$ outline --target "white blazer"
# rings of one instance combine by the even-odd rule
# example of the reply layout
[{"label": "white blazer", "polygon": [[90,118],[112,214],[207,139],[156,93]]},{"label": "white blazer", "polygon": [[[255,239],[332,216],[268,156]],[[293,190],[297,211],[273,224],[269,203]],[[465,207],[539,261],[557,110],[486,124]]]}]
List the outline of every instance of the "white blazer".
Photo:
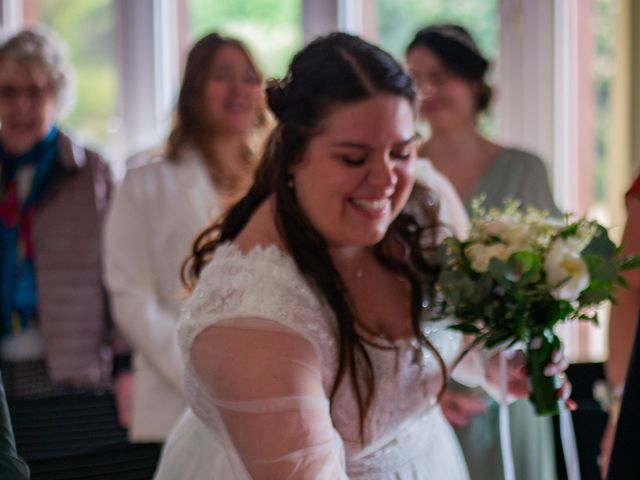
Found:
[{"label": "white blazer", "polygon": [[196,235],[221,213],[219,204],[203,160],[194,151],[188,150],[175,163],[163,157],[128,171],[116,194],[107,219],[104,242],[104,273],[114,322],[134,350],[134,399],[132,425],[129,432],[130,440],[138,442],[163,442],[186,406],[182,374],[183,364],[177,342],[176,328],[182,301],[187,297],[179,276],[181,265],[188,253]]}]

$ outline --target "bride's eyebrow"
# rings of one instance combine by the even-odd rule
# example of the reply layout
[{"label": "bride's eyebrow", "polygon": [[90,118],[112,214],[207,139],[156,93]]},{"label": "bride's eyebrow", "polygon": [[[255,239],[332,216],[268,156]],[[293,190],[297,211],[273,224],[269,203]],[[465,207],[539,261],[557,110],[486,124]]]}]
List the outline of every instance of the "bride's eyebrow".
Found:
[{"label": "bride's eyebrow", "polygon": [[[338,142],[331,144],[332,147],[341,147],[352,148],[357,149],[370,150],[374,148],[374,146],[368,144],[356,142],[346,141]],[[421,135],[418,133],[414,133],[410,138],[401,141],[393,145],[394,148],[402,147],[411,143],[421,138]]]},{"label": "bride's eyebrow", "polygon": [[337,142],[330,145],[333,147],[341,147],[357,149],[369,150],[373,148],[371,145],[355,142],[344,141],[342,142]]},{"label": "bride's eyebrow", "polygon": [[409,138],[394,145],[394,148],[402,147],[407,145],[422,138],[420,134],[416,132]]}]

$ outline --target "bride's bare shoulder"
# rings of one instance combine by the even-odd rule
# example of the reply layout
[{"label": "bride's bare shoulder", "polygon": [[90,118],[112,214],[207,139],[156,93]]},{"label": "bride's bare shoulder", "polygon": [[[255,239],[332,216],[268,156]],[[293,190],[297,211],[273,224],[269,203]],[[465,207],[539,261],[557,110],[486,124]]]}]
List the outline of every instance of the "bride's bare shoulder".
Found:
[{"label": "bride's bare shoulder", "polygon": [[242,252],[246,254],[258,246],[263,247],[274,245],[285,251],[284,244],[276,226],[275,219],[275,204],[273,199],[268,199],[259,206],[246,225],[233,242]]}]

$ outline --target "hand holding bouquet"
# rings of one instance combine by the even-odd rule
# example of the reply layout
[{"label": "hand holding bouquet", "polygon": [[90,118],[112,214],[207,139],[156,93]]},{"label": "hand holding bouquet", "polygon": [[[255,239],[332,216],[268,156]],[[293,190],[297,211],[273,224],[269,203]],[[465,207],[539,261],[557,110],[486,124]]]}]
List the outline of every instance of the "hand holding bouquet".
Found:
[{"label": "hand holding bouquet", "polygon": [[625,285],[620,273],[624,270],[640,266],[640,256],[620,257],[618,248],[609,238],[606,229],[596,222],[583,219],[571,222],[568,217],[561,221],[550,218],[544,212],[531,208],[522,213],[517,202],[508,200],[502,209],[483,209],[481,200],[475,202],[469,239],[463,241],[450,237],[444,240],[438,255],[441,271],[437,284],[441,312],[456,318],[458,323],[451,327],[476,337],[474,343],[490,348],[503,343],[523,342],[531,384],[530,397],[539,415],[551,415],[559,413],[557,390],[560,386],[557,376],[544,376],[545,366],[550,363],[553,352],[560,349],[560,341],[553,331],[558,322],[574,319],[598,323],[595,309],[601,302],[613,299],[615,285]]}]

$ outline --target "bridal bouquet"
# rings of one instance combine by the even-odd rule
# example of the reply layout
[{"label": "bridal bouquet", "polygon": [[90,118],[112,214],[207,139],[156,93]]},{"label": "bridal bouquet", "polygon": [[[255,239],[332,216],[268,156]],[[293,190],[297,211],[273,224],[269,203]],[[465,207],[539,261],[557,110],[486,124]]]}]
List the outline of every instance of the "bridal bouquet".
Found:
[{"label": "bridal bouquet", "polygon": [[457,323],[451,327],[476,337],[473,344],[490,348],[500,344],[522,342],[525,346],[527,366],[531,381],[530,398],[539,415],[553,415],[560,412],[556,389],[560,386],[558,377],[546,377],[543,372],[554,351],[560,348],[560,341],[553,329],[559,322],[574,319],[597,323],[595,308],[603,301],[612,300],[616,284],[625,285],[620,272],[640,266],[640,256],[619,257],[619,248],[610,240],[606,229],[595,221],[584,220],[570,221],[568,216],[562,221],[549,218],[544,212],[531,208],[522,213],[518,202],[506,201],[503,209],[484,209],[480,200],[475,202],[469,238],[463,241],[450,237],[445,239],[438,252],[441,270],[437,284],[438,304],[442,314],[456,317]]}]

